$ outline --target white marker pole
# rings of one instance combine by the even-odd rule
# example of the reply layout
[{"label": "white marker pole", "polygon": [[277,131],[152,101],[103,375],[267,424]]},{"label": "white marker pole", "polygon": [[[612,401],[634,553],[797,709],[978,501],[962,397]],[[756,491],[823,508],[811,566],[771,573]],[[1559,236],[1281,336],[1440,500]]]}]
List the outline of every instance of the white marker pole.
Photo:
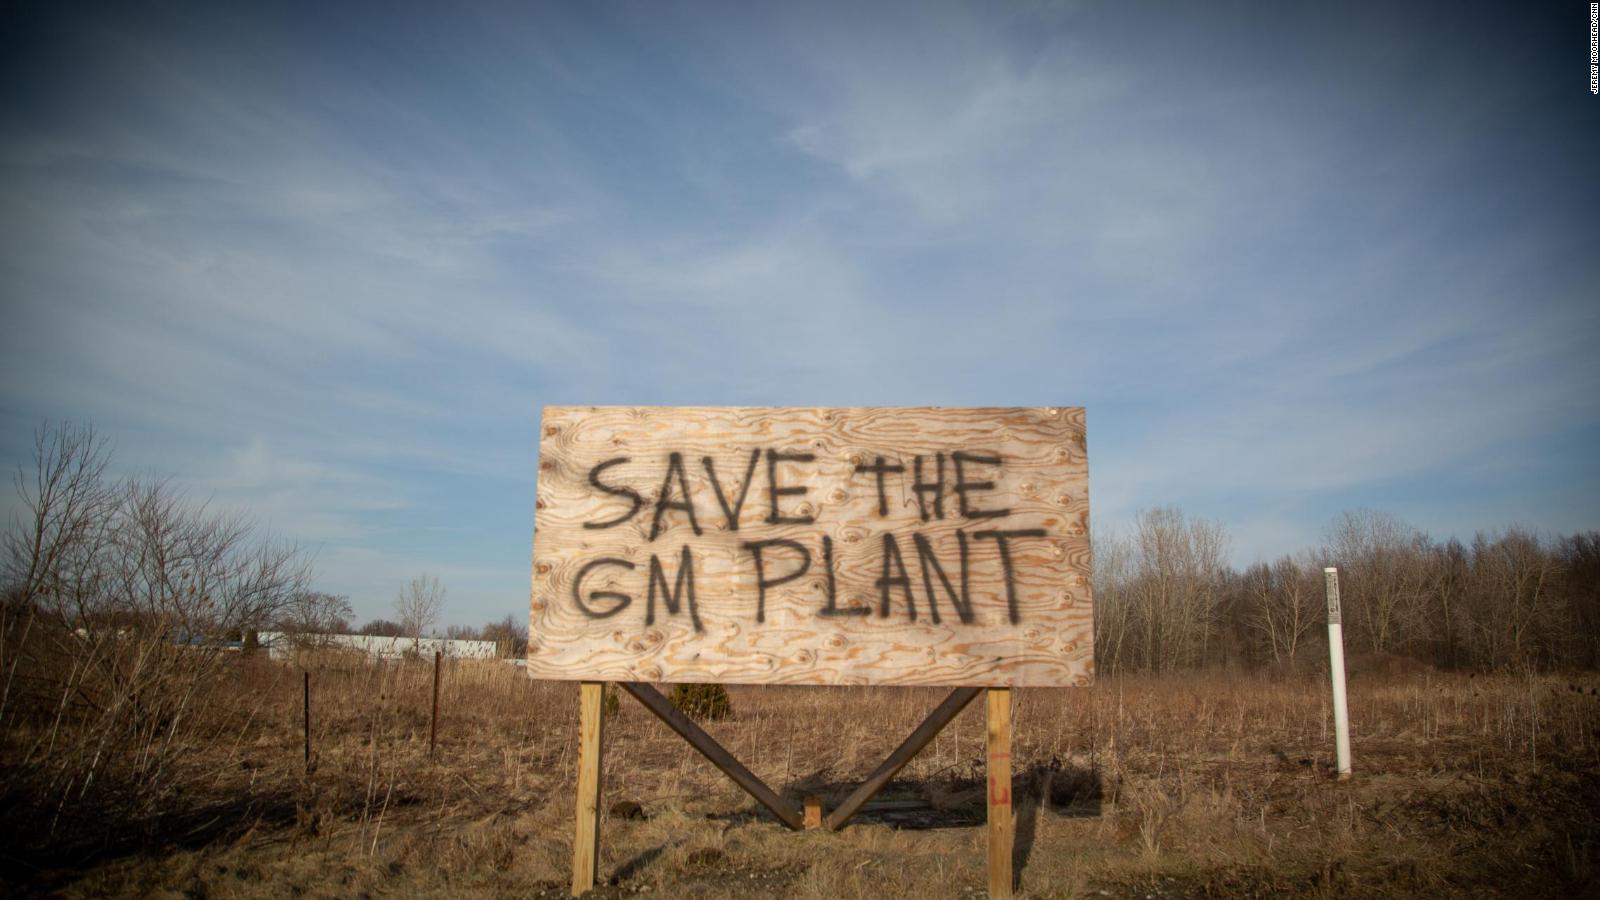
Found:
[{"label": "white marker pole", "polygon": [[1345,671],[1337,568],[1329,567],[1324,569],[1325,576],[1328,625],[1328,633],[1335,725],[1337,768],[1338,776],[1341,780],[1351,777],[1351,753],[1350,749]]}]

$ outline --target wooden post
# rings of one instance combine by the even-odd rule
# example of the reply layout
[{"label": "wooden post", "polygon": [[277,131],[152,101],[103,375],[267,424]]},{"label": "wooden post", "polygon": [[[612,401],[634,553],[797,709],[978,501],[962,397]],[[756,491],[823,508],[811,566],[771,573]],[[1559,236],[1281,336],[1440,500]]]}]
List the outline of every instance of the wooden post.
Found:
[{"label": "wooden post", "polygon": [[442,655],[442,651],[436,650],[433,678],[432,711],[430,723],[429,756],[431,762],[435,756],[437,728],[439,712],[440,668]]},{"label": "wooden post", "polygon": [[803,797],[804,820],[804,830],[816,830],[821,828],[823,823],[821,797],[814,794],[808,794]]},{"label": "wooden post", "polygon": [[580,687],[580,739],[576,810],[576,830],[573,848],[572,895],[576,897],[592,889],[597,882],[598,868],[599,810],[601,792],[604,682],[585,682]]},{"label": "wooden post", "polygon": [[311,722],[309,680],[309,671],[305,670],[303,674],[303,721],[304,743],[304,760],[305,770],[309,774],[311,767]]},{"label": "wooden post", "polygon": [[990,898],[1011,898],[1013,891],[1013,867],[1012,860],[1014,828],[1011,788],[1011,693],[1009,688],[989,688],[987,692],[987,748],[988,796],[987,815],[988,884]]}]

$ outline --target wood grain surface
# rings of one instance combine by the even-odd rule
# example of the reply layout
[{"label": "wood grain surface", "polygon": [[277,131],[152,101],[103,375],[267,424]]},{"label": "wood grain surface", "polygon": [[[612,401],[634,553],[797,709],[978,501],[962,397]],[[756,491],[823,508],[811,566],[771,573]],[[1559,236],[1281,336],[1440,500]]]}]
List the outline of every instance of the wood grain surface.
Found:
[{"label": "wood grain surface", "polygon": [[580,731],[573,862],[572,896],[579,896],[593,888],[598,880],[599,850],[599,810],[603,788],[604,684],[599,682],[583,682],[580,688]]},{"label": "wood grain surface", "polygon": [[541,430],[528,666],[534,677],[613,681],[982,686],[1085,686],[1093,677],[1088,488],[1084,417],[1082,408],[816,408],[546,407]]},{"label": "wood grain surface", "polygon": [[993,900],[1001,900],[1012,897],[1014,884],[1013,855],[1015,828],[1015,811],[1012,796],[1012,776],[1011,753],[1012,744],[1011,691],[1005,688],[993,688],[986,691],[987,839],[988,896]]}]

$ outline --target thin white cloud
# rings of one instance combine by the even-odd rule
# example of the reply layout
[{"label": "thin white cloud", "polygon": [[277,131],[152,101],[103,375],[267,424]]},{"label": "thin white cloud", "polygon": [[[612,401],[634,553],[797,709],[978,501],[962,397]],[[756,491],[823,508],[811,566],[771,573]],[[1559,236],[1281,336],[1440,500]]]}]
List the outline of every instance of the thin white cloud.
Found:
[{"label": "thin white cloud", "polygon": [[[808,6],[614,15],[605,26],[552,10],[468,10],[444,23],[381,22],[359,43],[267,29],[220,6],[183,23],[99,25],[81,35],[79,69],[44,62],[59,97],[0,137],[0,254],[6,299],[4,408],[13,423],[70,413],[124,434],[129,465],[178,471],[193,490],[259,512],[277,528],[319,543],[327,577],[354,595],[426,567],[459,575],[486,605],[521,602],[525,565],[475,565],[462,545],[419,555],[418,537],[476,528],[452,497],[469,484],[505,519],[523,521],[540,403],[1089,403],[1097,518],[1173,502],[1214,518],[1237,514],[1236,557],[1304,538],[1312,507],[1440,474],[1482,484],[1527,477],[1501,448],[1538,447],[1597,420],[1596,313],[1557,251],[1559,215],[1498,216],[1474,232],[1436,170],[1505,130],[1504,105],[1426,95],[1393,138],[1360,115],[1388,109],[1377,75],[1320,86],[1310,73],[1260,77],[1250,60],[1190,59],[1191,70],[1149,68],[1105,8],[927,6],[910,15],[820,15]],[[1516,188],[1474,183],[1458,189],[1482,206],[1516,207]],[[1409,58],[1391,39],[1373,59],[1387,71]]]}]

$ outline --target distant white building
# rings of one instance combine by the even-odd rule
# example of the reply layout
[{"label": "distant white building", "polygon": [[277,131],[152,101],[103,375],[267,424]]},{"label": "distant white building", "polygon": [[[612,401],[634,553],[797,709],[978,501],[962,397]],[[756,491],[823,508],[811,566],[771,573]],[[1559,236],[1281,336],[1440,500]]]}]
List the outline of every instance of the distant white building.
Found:
[{"label": "distant white building", "polygon": [[497,645],[495,641],[338,634],[292,634],[262,631],[258,633],[259,644],[274,659],[290,658],[297,649],[310,648],[345,649],[362,652],[373,658],[396,659],[410,655],[432,657],[436,651],[448,658],[463,659],[497,659]]}]

